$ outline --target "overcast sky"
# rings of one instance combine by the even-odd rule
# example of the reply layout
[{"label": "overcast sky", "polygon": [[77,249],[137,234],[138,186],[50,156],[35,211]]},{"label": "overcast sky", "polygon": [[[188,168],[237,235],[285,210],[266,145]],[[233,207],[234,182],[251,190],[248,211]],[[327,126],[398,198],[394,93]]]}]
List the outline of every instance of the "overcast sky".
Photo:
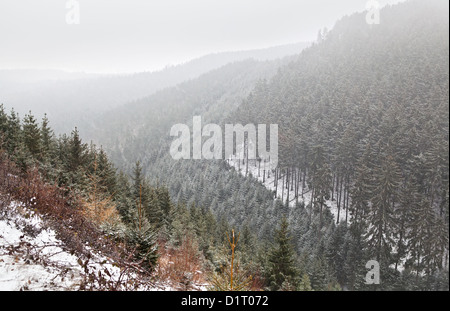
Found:
[{"label": "overcast sky", "polygon": [[[150,71],[160,69],[167,65],[174,65],[207,54],[215,52],[251,49],[314,40],[317,36],[318,30],[325,27],[332,28],[335,21],[347,14],[364,10],[368,0],[157,0],[78,0],[80,7],[80,22],[77,26],[67,24],[66,17],[70,10],[65,7],[68,0],[0,0],[0,69],[33,68],[108,73]],[[396,3],[400,0],[377,0],[383,6],[389,3]]]}]

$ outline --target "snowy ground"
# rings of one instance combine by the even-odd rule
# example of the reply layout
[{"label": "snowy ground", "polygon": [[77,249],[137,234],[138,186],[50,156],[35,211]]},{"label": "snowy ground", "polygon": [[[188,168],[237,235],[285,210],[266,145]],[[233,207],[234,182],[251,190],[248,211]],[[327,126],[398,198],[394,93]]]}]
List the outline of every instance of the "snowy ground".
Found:
[{"label": "snowy ground", "polygon": [[[133,274],[123,274],[124,270],[108,258],[93,251],[86,244],[86,250],[90,251],[91,257],[88,261],[66,251],[63,242],[58,239],[55,231],[46,227],[42,218],[19,203],[12,203],[0,213],[0,291],[34,290],[65,291],[80,290],[80,286],[88,275],[95,275],[95,280],[91,284],[95,287],[102,289],[100,282],[108,282],[108,284],[121,284],[117,289],[124,290],[139,290],[170,291],[174,290],[173,286],[159,282],[145,283],[133,281]],[[203,290],[204,288],[200,286],[193,290]]]},{"label": "snowy ground", "polygon": [[[248,172],[246,166],[246,160],[239,160],[239,155],[226,160],[228,164],[243,175],[250,174],[268,189],[275,192],[275,175],[273,171],[273,168],[270,162],[265,163],[262,160],[260,170],[258,161],[249,159]],[[295,197],[294,191],[288,191],[288,189],[282,189],[282,176],[278,181],[278,185],[277,198],[282,199],[284,203],[289,198],[289,206],[294,207],[297,201]],[[311,202],[311,193],[306,185],[306,189],[302,189],[300,182],[298,202],[303,202],[307,207]],[[336,201],[327,200],[325,203],[337,221],[338,211]],[[340,222],[345,221],[346,215],[345,210],[341,209],[339,217]],[[265,169],[266,175],[263,180],[263,173]],[[303,192],[303,198],[301,195]]]},{"label": "snowy ground", "polygon": [[55,233],[51,230],[42,228],[42,220],[37,216],[31,212],[25,213],[25,209],[17,203],[14,203],[9,207],[12,212],[12,218],[8,219],[10,217],[0,219],[0,290],[69,290],[76,289],[77,284],[81,283],[81,268],[77,262],[78,258],[66,252],[62,248],[62,243],[56,237]]}]

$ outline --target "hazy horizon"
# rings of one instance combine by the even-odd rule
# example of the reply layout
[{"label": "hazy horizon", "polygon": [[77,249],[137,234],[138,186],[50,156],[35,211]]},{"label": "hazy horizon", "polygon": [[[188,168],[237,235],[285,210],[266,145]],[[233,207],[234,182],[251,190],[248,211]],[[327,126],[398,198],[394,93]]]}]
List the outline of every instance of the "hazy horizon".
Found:
[{"label": "hazy horizon", "polygon": [[256,48],[252,49],[232,50],[228,50],[222,51],[212,52],[205,54],[198,55],[180,62],[167,64],[153,69],[145,70],[133,71],[111,72],[103,72],[84,70],[70,69],[60,68],[44,67],[40,68],[36,67],[27,67],[19,68],[21,67],[11,68],[1,68],[0,66],[0,71],[34,71],[63,72],[69,74],[77,74],[96,75],[100,76],[105,75],[124,75],[149,72],[150,73],[154,73],[163,71],[168,68],[173,67],[180,66],[188,63],[194,61],[213,55],[216,55],[230,53],[241,53],[256,51],[262,51],[277,48],[293,46],[298,45],[303,43],[308,44],[312,44],[313,40],[309,41],[303,41],[271,46]]},{"label": "hazy horizon", "polygon": [[[237,1],[239,0],[218,1],[196,0],[187,2],[182,0],[157,1],[121,0],[99,0],[91,1],[79,0],[80,23],[76,25],[69,25],[66,21],[66,16],[72,10],[65,7],[68,1],[48,0],[37,1],[27,0],[3,0],[0,4],[0,37],[2,41],[0,52],[0,70],[22,69],[61,70],[68,72],[79,72],[104,74],[129,73],[161,70],[168,66],[178,65],[209,54],[260,49],[315,40],[319,29],[332,28],[336,21],[344,16],[365,10],[367,0],[348,0],[341,2],[330,0],[306,1],[282,0],[278,1],[260,0]],[[378,0],[381,6],[403,2],[399,0]]]}]

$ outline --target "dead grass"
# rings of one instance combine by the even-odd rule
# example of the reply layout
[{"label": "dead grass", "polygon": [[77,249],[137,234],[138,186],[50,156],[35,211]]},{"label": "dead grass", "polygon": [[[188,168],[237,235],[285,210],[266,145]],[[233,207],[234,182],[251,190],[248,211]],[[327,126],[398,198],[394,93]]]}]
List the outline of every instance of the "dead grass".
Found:
[{"label": "dead grass", "polygon": [[203,272],[205,259],[199,250],[198,245],[194,238],[186,233],[179,248],[168,247],[167,245],[159,245],[160,254],[158,264],[155,273],[158,279],[170,280],[174,287],[183,290],[187,290],[192,289],[199,285],[206,284],[206,279]]}]

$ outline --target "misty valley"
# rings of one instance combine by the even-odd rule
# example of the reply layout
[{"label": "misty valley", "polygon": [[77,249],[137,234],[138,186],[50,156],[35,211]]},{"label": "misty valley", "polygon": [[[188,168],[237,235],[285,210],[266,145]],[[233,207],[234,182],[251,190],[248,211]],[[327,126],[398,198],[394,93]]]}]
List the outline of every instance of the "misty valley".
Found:
[{"label": "misty valley", "polygon": [[[73,72],[62,69],[22,69],[13,66],[14,52],[9,67],[0,62],[0,290],[131,291],[385,291],[449,291],[449,29],[448,0],[407,0],[372,11],[370,24],[365,10],[339,17],[330,30],[320,30],[317,40],[242,51],[213,53],[159,70],[125,74]],[[77,9],[79,25],[70,25],[70,33],[82,43],[76,53],[87,59],[95,53],[89,44],[108,45],[107,35],[98,30],[98,41],[81,37],[77,31],[96,26],[82,3]],[[184,294],[180,306],[249,305],[266,295],[232,295],[222,302],[218,297]],[[142,45],[125,47],[135,52],[138,63]],[[143,14],[136,13],[136,25],[144,29]],[[132,23],[124,18],[113,21],[123,27]],[[122,36],[131,40],[134,35],[124,30]],[[187,33],[180,32],[177,42],[183,42]]]}]

